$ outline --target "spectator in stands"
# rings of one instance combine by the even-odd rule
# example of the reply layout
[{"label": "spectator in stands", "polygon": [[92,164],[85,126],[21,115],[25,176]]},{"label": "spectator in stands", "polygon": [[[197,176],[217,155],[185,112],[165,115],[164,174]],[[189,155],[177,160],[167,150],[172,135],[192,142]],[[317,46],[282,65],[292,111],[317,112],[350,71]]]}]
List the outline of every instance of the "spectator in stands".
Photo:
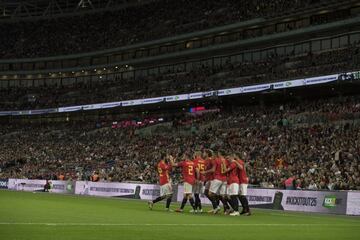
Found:
[{"label": "spectator in stands", "polygon": [[[133,127],[111,128],[111,119],[100,128],[91,123],[22,126],[23,125],[1,126],[0,145],[0,169],[0,178],[28,178],[55,179],[60,169],[64,169],[66,179],[88,180],[92,174],[97,175],[97,179],[103,181],[127,181],[156,182],[157,177],[153,167],[159,157],[158,153],[165,150],[176,155],[196,145],[212,148],[220,146],[227,151],[247,151],[247,166],[250,179],[250,184],[265,187],[283,188],[285,180],[292,175],[292,189],[307,189],[310,185],[322,190],[360,189],[360,139],[360,129],[358,123],[360,116],[357,106],[360,100],[358,96],[319,100],[312,102],[303,101],[299,104],[286,103],[281,111],[277,105],[264,107],[259,106],[243,107],[229,111],[216,112],[203,115],[176,117],[178,124],[171,126],[172,122],[155,126],[149,133],[146,126]],[[279,127],[276,123],[286,115],[289,122],[287,128]],[[198,127],[196,135],[191,134],[191,128],[194,124]],[[179,173],[174,173],[175,182],[179,180]],[[282,161],[282,166],[276,164]]]},{"label": "spectator in stands", "polygon": [[[104,12],[96,12],[92,14],[80,14],[76,16],[63,16],[48,19],[7,22],[0,25],[0,58],[28,58],[79,53],[124,46],[144,41],[148,41],[159,38],[169,37],[178,34],[201,30],[261,17],[275,17],[290,11],[320,7],[326,0],[317,1],[309,0],[229,0],[194,0],[190,1],[184,0],[171,1],[165,0],[156,0],[145,4],[141,3],[137,6],[122,8]],[[333,17],[327,17],[313,20],[311,24],[320,24],[333,20],[338,20],[339,16]],[[245,38],[259,36],[261,31],[247,30],[241,36]],[[290,26],[278,31],[288,31],[303,25],[299,24]],[[267,30],[265,34],[272,33]],[[344,14],[340,18],[348,16]]]}]

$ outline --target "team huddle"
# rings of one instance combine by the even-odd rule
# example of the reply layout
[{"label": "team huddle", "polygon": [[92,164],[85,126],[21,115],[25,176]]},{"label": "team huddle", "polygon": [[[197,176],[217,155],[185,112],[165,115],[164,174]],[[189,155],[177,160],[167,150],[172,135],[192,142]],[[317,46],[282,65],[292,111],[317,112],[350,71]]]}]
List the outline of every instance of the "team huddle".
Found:
[{"label": "team huddle", "polygon": [[[248,216],[251,215],[247,198],[246,197],[247,193],[248,179],[246,172],[244,161],[240,159],[237,154],[227,155],[221,150],[215,153],[211,150],[203,150],[202,152],[198,151],[193,154],[186,152],[183,156],[181,161],[177,162],[173,156],[167,154],[163,154],[157,166],[157,171],[159,176],[160,192],[160,197],[148,202],[149,208],[152,209],[155,203],[166,199],[166,210],[171,211],[170,207],[173,191],[170,177],[170,173],[174,167],[180,167],[184,185],[184,196],[180,208],[175,211],[182,212],[188,200],[192,208],[191,212],[198,213],[203,212],[200,197],[202,193],[210,200],[213,209],[208,212],[216,214],[221,210],[220,205],[220,201],[224,209],[224,213],[233,216],[244,215]],[[239,212],[239,200],[242,206],[242,213]]]}]

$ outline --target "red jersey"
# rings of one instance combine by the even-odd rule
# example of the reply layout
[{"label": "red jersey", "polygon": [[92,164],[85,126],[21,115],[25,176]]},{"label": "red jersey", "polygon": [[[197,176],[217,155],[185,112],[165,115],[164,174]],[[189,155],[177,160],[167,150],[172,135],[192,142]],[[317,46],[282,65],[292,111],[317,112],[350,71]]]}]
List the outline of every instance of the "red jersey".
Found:
[{"label": "red jersey", "polygon": [[192,185],[195,183],[195,170],[196,166],[195,166],[194,162],[188,160],[186,161],[182,161],[177,164],[179,165],[177,166],[182,167],[182,174],[184,181]]},{"label": "red jersey", "polygon": [[170,182],[169,171],[171,171],[171,167],[170,165],[165,163],[164,161],[160,161],[157,166],[157,170],[159,177],[159,183],[160,185],[164,185]]},{"label": "red jersey", "polygon": [[228,163],[226,159],[222,157],[218,157],[214,159],[212,164],[215,165],[214,179],[216,179],[225,182],[227,181],[227,174],[226,172]]},{"label": "red jersey", "polygon": [[[214,173],[212,172],[208,173],[207,173],[205,177],[205,181],[210,181],[214,179]],[[212,168],[212,159],[210,158],[206,161],[204,162],[206,162],[205,167],[206,170],[208,170]]]},{"label": "red jersey", "polygon": [[238,159],[240,160],[236,160],[239,162],[243,169],[239,169],[239,178],[240,184],[248,184],[248,178],[246,173],[245,164],[242,160]]},{"label": "red jersey", "polygon": [[239,177],[239,170],[238,166],[235,162],[231,162],[229,166],[229,167],[231,170],[229,171],[227,184],[229,185],[233,183],[235,183],[240,184]]},{"label": "red jersey", "polygon": [[[199,172],[205,171],[206,163],[206,161],[200,157],[196,157],[198,158],[195,158],[193,162],[194,162],[195,167],[199,170]],[[203,181],[204,183],[205,179],[205,175],[200,173],[200,176],[198,180]]]}]

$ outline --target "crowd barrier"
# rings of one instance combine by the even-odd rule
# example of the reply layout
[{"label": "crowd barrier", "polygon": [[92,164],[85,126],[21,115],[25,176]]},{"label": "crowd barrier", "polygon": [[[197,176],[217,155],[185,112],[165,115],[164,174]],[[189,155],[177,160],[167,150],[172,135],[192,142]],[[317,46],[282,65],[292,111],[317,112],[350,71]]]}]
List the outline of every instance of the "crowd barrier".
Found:
[{"label": "crowd barrier", "polygon": [[[296,211],[320,213],[347,214],[347,205],[348,191],[315,191],[293,190],[269,189],[249,188],[247,194],[249,205],[258,208],[262,208],[289,211]],[[183,186],[179,185],[178,189],[177,198],[182,200],[183,194]],[[203,203],[210,204],[210,201],[204,196],[200,196]],[[357,206],[360,210],[360,201]]]},{"label": "crowd barrier", "polygon": [[[247,197],[250,205],[256,208],[262,208],[289,211],[295,211],[319,213],[324,213],[354,215],[360,215],[360,192],[356,191],[317,191],[295,190],[249,188]],[[160,189],[158,185],[152,184],[109,182],[71,181],[51,181],[53,186],[50,192],[59,193],[67,193],[81,195],[124,198],[147,200],[152,200],[156,198],[160,195]],[[22,191],[43,191],[46,180],[12,179],[0,179],[0,188]],[[174,194],[173,200],[181,203],[183,196],[183,185],[173,185]],[[201,199],[204,204],[210,204],[209,200],[204,195],[200,195]]]},{"label": "crowd barrier", "polygon": [[75,194],[83,195],[100,196],[112,197],[127,198],[139,199],[148,200],[152,200],[160,195],[160,189],[158,185],[150,184],[132,184],[128,183],[108,182],[99,182],[81,181],[77,181],[75,185]]},{"label": "crowd barrier", "polygon": [[[6,188],[13,190],[24,191],[29,191],[34,192],[39,191],[44,191],[44,187],[46,183],[46,180],[39,180],[19,179],[8,179]],[[56,193],[69,193],[74,194],[75,190],[74,181],[67,181],[53,180],[51,181],[52,187],[50,191]]]}]

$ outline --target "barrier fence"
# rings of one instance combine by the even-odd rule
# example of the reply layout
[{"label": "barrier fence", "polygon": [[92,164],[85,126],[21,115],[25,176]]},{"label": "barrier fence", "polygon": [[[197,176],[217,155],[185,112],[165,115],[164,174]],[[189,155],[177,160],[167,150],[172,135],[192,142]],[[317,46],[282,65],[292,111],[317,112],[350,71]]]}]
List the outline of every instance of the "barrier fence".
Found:
[{"label": "barrier fence", "polygon": [[[34,192],[39,191],[44,191],[44,187],[46,183],[46,180],[40,180],[18,179],[8,179],[8,184],[6,188],[13,190],[24,191],[29,191]],[[75,192],[75,182],[73,181],[65,181],[53,180],[51,181],[52,185],[51,192],[58,193],[69,193],[74,194]]]},{"label": "barrier fence", "polygon": [[[262,208],[289,211],[296,211],[320,213],[325,213],[353,215],[360,215],[360,192],[352,191],[317,191],[295,190],[269,189],[249,188],[247,197],[250,205],[256,208]],[[160,195],[160,190],[159,185],[151,184],[108,182],[72,181],[51,181],[52,185],[50,192],[83,195],[110,197],[138,199],[145,200],[150,200],[154,199]],[[47,180],[10,179],[0,179],[0,188],[22,191],[43,191]],[[183,196],[183,185],[173,185],[174,193],[173,200],[181,203]],[[210,201],[202,194],[201,199],[204,204],[210,204]]]}]

